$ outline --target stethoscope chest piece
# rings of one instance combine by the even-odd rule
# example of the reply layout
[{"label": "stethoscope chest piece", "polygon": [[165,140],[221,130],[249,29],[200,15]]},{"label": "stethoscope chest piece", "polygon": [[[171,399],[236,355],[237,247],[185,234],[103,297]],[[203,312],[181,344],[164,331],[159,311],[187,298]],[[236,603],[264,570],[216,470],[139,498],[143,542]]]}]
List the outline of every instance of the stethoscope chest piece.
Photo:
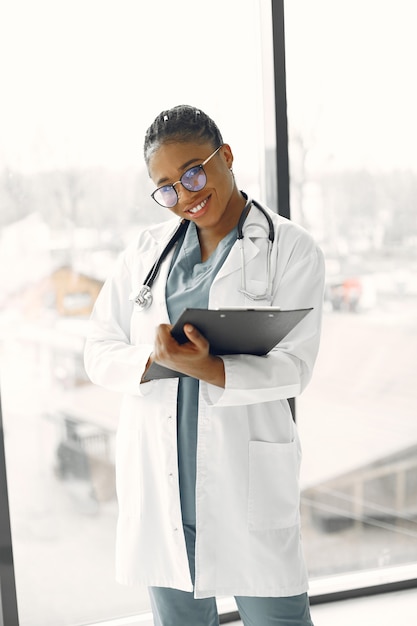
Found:
[{"label": "stethoscope chest piece", "polygon": [[151,289],[154,281],[159,271],[161,265],[163,261],[184,232],[185,232],[188,226],[189,222],[183,219],[162,252],[159,258],[155,261],[137,295],[133,294],[130,295],[129,300],[134,302],[134,303],[138,311],[145,311],[152,305],[153,299]]},{"label": "stethoscope chest piece", "polygon": [[150,307],[153,301],[153,297],[152,295],[150,286],[144,284],[140,289],[139,293],[135,296],[131,296],[129,300],[133,300],[136,305],[140,311],[144,311]]}]

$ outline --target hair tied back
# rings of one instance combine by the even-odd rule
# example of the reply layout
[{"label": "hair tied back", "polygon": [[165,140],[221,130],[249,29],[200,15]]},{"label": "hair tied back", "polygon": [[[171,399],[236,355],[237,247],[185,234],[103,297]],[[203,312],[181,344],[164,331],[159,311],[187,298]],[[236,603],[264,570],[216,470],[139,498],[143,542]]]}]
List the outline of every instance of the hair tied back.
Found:
[{"label": "hair tied back", "polygon": [[152,154],[165,142],[197,142],[199,143],[210,142],[214,150],[224,143],[219,129],[213,120],[203,111],[196,107],[188,105],[179,105],[168,110],[162,111],[155,119],[146,132],[144,144],[144,155],[147,165]]}]

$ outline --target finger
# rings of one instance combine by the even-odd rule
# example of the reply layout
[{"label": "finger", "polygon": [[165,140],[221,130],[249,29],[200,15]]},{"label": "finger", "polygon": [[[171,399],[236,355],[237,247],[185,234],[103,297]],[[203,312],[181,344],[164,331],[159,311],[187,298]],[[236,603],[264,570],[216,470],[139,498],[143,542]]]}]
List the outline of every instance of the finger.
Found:
[{"label": "finger", "polygon": [[172,326],[171,324],[160,324],[157,328],[157,333],[160,333],[166,335],[171,332]]},{"label": "finger", "polygon": [[190,324],[184,324],[184,332],[189,340],[193,343],[198,347],[206,347],[208,343],[204,336],[193,326]]},{"label": "finger", "polygon": [[170,331],[172,327],[171,325],[166,324],[162,324],[157,327],[155,337],[157,341],[163,344],[165,344],[171,340],[172,340],[172,336]]},{"label": "finger", "polygon": [[154,347],[155,355],[157,359],[164,357],[172,346],[174,341],[170,331],[173,326],[166,324],[162,324],[157,327],[156,332],[154,343]]}]

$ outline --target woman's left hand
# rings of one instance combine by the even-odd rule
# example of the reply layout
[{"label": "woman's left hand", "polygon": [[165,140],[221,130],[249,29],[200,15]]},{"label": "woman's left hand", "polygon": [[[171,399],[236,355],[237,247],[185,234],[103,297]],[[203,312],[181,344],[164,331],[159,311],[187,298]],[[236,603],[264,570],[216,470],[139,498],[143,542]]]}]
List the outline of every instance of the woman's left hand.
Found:
[{"label": "woman's left hand", "polygon": [[225,384],[225,378],[224,365],[221,358],[210,354],[209,349],[209,343],[201,333],[193,326],[189,324],[184,324],[184,332],[188,340],[185,344],[180,344],[172,337],[171,332],[172,326],[167,324],[162,324],[157,328],[152,359],[159,364],[183,373],[193,377],[224,388]]}]

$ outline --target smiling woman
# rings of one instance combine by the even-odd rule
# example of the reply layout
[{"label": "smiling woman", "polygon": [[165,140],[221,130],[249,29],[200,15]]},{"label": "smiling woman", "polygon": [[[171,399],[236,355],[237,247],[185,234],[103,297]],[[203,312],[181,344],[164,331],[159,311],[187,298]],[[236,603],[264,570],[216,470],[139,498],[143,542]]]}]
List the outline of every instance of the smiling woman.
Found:
[{"label": "smiling woman", "polygon": [[[182,105],[160,113],[146,134],[144,151],[150,176],[156,185],[164,184],[175,219],[141,229],[137,238],[125,249],[97,299],[85,348],[85,367],[93,383],[123,394],[116,455],[117,492],[120,510],[116,546],[116,572],[119,583],[148,586],[156,626],[218,626],[216,596],[234,595],[245,626],[267,626],[272,620],[297,626],[312,626],[307,595],[307,574],[300,545],[298,476],[300,460],[300,446],[288,399],[303,392],[311,376],[319,345],[324,278],[323,256],[311,236],[297,225],[258,204],[238,189],[232,169],[233,152],[216,131],[214,140],[205,136],[217,127],[201,109]],[[226,354],[214,352],[201,330],[187,323],[183,327],[187,342],[177,342],[170,330],[185,308],[247,307],[252,295],[242,287],[242,274],[250,285],[267,290],[255,298],[262,308],[311,309],[310,314],[264,357],[253,354]],[[140,315],[128,296],[144,276],[149,262],[161,266],[154,282],[154,304]],[[174,371],[177,376],[147,379],[148,369],[155,364]],[[261,212],[277,237],[272,238],[259,222]],[[241,223],[245,222],[246,237],[241,237]],[[166,431],[167,419],[173,427]]]}]

